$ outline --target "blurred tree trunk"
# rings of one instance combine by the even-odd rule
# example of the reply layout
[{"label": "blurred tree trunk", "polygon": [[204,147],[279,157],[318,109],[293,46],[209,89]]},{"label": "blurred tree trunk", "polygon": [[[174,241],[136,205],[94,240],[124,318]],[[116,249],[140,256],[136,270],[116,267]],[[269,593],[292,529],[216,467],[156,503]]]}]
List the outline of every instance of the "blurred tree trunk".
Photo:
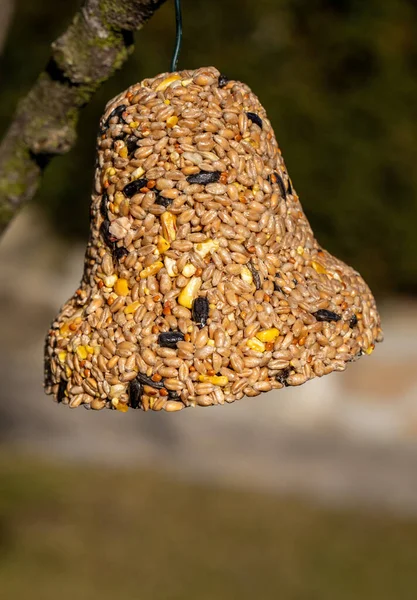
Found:
[{"label": "blurred tree trunk", "polygon": [[14,10],[14,0],[1,0],[0,5],[0,55],[1,55],[6,40],[9,27],[10,26]]},{"label": "blurred tree trunk", "polygon": [[[51,58],[45,70],[39,77],[27,96],[20,101],[11,124],[0,146],[0,234],[7,226],[20,207],[34,196],[39,184],[43,169],[54,156],[68,152],[74,145],[76,138],[76,127],[80,110],[89,100],[98,87],[123,65],[133,49],[133,32],[140,29],[166,0],[85,0],[65,33],[52,44]],[[0,35],[5,35],[14,0],[0,0]]]}]

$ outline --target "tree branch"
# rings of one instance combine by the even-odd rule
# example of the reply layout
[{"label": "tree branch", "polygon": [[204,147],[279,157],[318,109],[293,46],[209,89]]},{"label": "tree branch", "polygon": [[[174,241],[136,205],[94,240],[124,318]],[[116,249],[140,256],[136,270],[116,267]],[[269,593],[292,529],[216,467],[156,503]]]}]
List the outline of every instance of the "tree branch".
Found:
[{"label": "tree branch", "polygon": [[166,0],[84,0],[84,4],[65,33],[52,44],[52,54],[46,69],[39,77],[26,97],[20,101],[12,122],[0,146],[0,234],[7,226],[20,207],[35,195],[43,170],[52,157],[68,152],[74,145],[76,138],[76,127],[80,110],[89,100],[98,87],[114,73],[126,60],[133,49],[133,31],[140,29]]}]

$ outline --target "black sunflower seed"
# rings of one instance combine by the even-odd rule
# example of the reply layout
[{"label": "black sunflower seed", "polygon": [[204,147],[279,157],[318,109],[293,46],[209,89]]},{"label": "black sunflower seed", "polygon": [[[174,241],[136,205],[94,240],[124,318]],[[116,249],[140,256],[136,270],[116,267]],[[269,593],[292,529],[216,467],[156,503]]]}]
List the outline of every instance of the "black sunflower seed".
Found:
[{"label": "black sunflower seed", "polygon": [[44,378],[45,386],[49,386],[53,384],[52,371],[49,362],[45,362],[47,361],[45,359],[44,374]]},{"label": "black sunflower seed", "polygon": [[115,246],[115,248],[113,250],[113,255],[116,260],[119,260],[128,254],[129,254],[129,252],[125,247],[121,247]]},{"label": "black sunflower seed", "polygon": [[120,118],[124,111],[126,110],[127,106],[127,105],[122,104],[114,108],[113,110],[108,117],[108,120],[112,118],[116,117]]},{"label": "black sunflower seed", "polygon": [[218,79],[218,84],[220,88],[222,88],[226,86],[229,81],[228,77],[226,75],[220,74],[219,78]]},{"label": "black sunflower seed", "polygon": [[335,313],[335,312],[324,309],[321,309],[317,311],[313,313],[312,313],[318,321],[324,321],[328,322],[335,321],[339,321],[342,317]]},{"label": "black sunflower seed", "polygon": [[256,269],[252,261],[249,261],[248,266],[252,274],[255,285],[258,291],[261,287],[261,281],[259,273]]},{"label": "black sunflower seed", "polygon": [[140,408],[143,392],[143,386],[141,382],[136,379],[131,381],[129,387],[129,403],[132,408]]},{"label": "black sunflower seed", "polygon": [[159,334],[158,339],[158,343],[161,347],[165,347],[173,349],[177,349],[177,343],[180,341],[184,341],[184,334],[179,331],[172,331],[168,332],[164,332]]},{"label": "black sunflower seed", "polygon": [[286,190],[285,185],[281,176],[276,172],[273,173],[273,178],[276,180],[272,179],[272,183],[277,183],[280,189],[281,195],[284,199],[285,201],[286,197]]},{"label": "black sunflower seed", "polygon": [[120,118],[127,107],[127,105],[122,104],[113,109],[113,110],[110,114],[106,122],[107,126],[111,118],[117,117]]},{"label": "black sunflower seed", "polygon": [[108,215],[108,196],[106,192],[104,192],[100,203],[100,212],[104,219],[105,218],[106,219]]},{"label": "black sunflower seed", "polygon": [[116,240],[111,234],[109,230],[110,225],[110,221],[106,219],[106,221],[105,219],[100,227],[100,232],[103,238],[103,239],[108,247],[113,248],[114,244]]},{"label": "black sunflower seed", "polygon": [[158,193],[155,203],[156,204],[163,206],[166,208],[173,202],[173,199],[166,198],[162,196]]},{"label": "black sunflower seed", "polygon": [[193,301],[192,308],[192,320],[198,324],[199,324],[200,329],[206,325],[209,313],[209,303],[207,298],[202,297],[198,297]]},{"label": "black sunflower seed", "polygon": [[246,112],[246,115],[248,118],[250,120],[255,124],[259,126],[262,130],[263,126],[263,122],[261,118],[255,113],[251,112]]},{"label": "black sunflower seed", "polygon": [[177,392],[173,390],[168,390],[168,398],[171,400],[179,400],[180,397],[179,396],[178,392]]},{"label": "black sunflower seed", "polygon": [[355,314],[350,318],[349,323],[349,327],[352,328],[356,326],[358,321],[356,314]]},{"label": "black sunflower seed", "polygon": [[159,389],[163,389],[164,385],[163,381],[156,382],[146,375],[142,373],[138,373],[136,380],[140,383],[144,385],[146,385]]},{"label": "black sunflower seed", "polygon": [[273,283],[274,287],[274,290],[280,292],[280,293],[284,293],[282,288],[274,281]]},{"label": "black sunflower seed", "polygon": [[102,130],[106,131],[109,126],[110,119],[116,117],[120,118],[123,113],[127,107],[127,106],[123,104],[118,106],[112,111],[103,125]]},{"label": "black sunflower seed", "polygon": [[132,197],[139,192],[142,188],[146,187],[148,183],[146,179],[137,179],[127,184],[123,189],[123,193],[124,193],[126,197],[130,198]]},{"label": "black sunflower seed", "polygon": [[67,382],[61,379],[58,387],[57,396],[57,402],[60,403],[64,400],[65,396],[65,392],[67,388]]},{"label": "black sunflower seed", "polygon": [[203,171],[198,172],[200,173],[190,175],[186,178],[188,183],[193,184],[198,184],[205,185],[211,183],[215,183],[219,180],[221,173],[217,171],[211,172]]},{"label": "black sunflower seed", "polygon": [[128,155],[131,155],[137,148],[137,143],[138,139],[135,135],[131,135],[127,137],[125,141],[127,149]]},{"label": "black sunflower seed", "polygon": [[291,370],[290,367],[286,367],[278,372],[275,376],[276,381],[277,381],[283,385],[286,386],[288,385],[286,381],[289,375]]}]

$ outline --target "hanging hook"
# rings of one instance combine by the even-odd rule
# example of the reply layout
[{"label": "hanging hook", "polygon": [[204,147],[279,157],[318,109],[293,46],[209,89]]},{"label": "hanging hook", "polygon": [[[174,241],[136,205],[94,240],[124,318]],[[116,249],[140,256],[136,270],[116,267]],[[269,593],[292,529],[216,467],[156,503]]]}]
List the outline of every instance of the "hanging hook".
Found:
[{"label": "hanging hook", "polygon": [[171,62],[171,73],[177,70],[178,59],[180,51],[182,40],[182,21],[181,4],[181,0],[175,0],[175,7],[176,29],[176,35],[175,46]]}]

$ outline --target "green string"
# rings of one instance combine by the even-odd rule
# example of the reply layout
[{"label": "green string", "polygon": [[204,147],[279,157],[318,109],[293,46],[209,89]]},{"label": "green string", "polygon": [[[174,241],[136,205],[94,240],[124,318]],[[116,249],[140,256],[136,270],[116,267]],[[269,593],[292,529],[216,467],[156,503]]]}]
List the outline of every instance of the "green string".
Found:
[{"label": "green string", "polygon": [[178,59],[179,55],[181,46],[182,38],[182,21],[181,4],[181,0],[175,0],[175,7],[176,29],[176,37],[175,46],[171,62],[171,72],[177,71]]}]

